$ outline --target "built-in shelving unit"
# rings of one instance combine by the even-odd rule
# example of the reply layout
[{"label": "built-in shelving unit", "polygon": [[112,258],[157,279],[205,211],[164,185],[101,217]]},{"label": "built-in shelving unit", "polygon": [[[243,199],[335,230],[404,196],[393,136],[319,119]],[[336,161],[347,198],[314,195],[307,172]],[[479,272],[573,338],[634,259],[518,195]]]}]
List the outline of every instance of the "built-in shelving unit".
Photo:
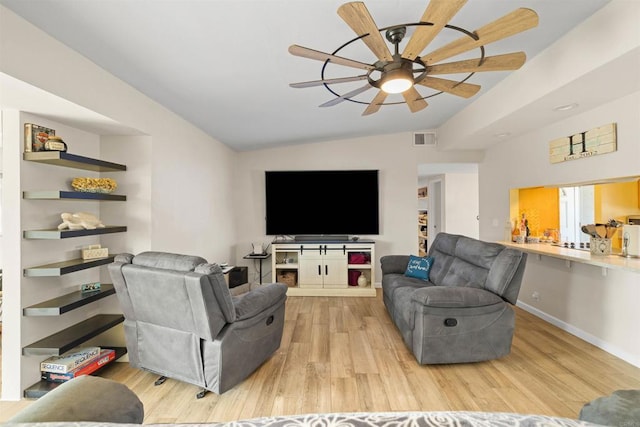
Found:
[{"label": "built-in shelving unit", "polygon": [[419,256],[426,256],[428,248],[427,246],[428,238],[428,212],[427,208],[428,194],[428,187],[425,186],[418,188],[418,252]]},{"label": "built-in shelving unit", "polygon": [[[22,348],[22,355],[27,356],[53,356],[60,355],[78,346],[123,322],[125,318],[120,314],[98,314],[30,344]],[[112,284],[102,284],[99,291],[84,293],[78,290],[23,308],[23,317],[45,316],[57,316],[96,302],[116,293]],[[23,153],[23,159],[27,161],[98,172],[127,171],[124,165],[63,152],[49,151]],[[89,260],[74,259],[26,268],[22,271],[25,277],[56,277],[113,263],[114,255],[102,258]],[[74,230],[40,229],[23,231],[23,238],[27,240],[58,240],[89,236],[96,236],[127,231],[127,226],[107,226],[90,230]],[[23,200],[126,201],[126,196],[100,193],[54,190],[38,191],[23,191]],[[24,396],[28,398],[39,398],[56,387],[58,383],[41,380],[24,390]],[[127,353],[125,347],[116,347],[116,359]]]},{"label": "built-in shelving unit", "polygon": [[100,290],[92,292],[82,292],[79,290],[36,304],[30,306],[23,309],[23,316],[57,316],[91,303],[111,295],[115,294],[115,289],[112,284],[101,284]]}]

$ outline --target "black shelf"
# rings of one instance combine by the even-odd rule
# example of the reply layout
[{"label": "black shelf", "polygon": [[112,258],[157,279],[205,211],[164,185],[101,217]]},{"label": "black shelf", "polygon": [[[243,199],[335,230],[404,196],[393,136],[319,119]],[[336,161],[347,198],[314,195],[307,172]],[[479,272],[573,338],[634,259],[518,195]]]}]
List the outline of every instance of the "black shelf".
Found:
[{"label": "black shelf", "polygon": [[124,316],[117,314],[99,314],[42,339],[23,348],[22,352],[24,356],[31,355],[35,355],[58,356],[74,348],[92,338],[124,321]]},{"label": "black shelf", "polygon": [[26,239],[48,239],[53,240],[78,237],[115,233],[126,232],[127,226],[106,226],[102,228],[91,229],[71,230],[45,229],[37,230],[25,230],[22,236]]},{"label": "black shelf", "polygon": [[[40,398],[50,391],[54,389],[62,383],[58,383],[50,382],[44,380],[40,380],[39,382],[35,383],[26,389],[24,391],[23,395],[25,398],[34,399]],[[110,348],[116,350],[115,359],[106,364],[102,366],[90,375],[98,375],[101,371],[109,366],[114,362],[127,353],[126,347],[100,347],[106,349]]]},{"label": "black shelf", "polygon": [[23,152],[23,160],[50,164],[80,169],[100,172],[119,171],[126,171],[126,165],[119,164],[72,154],[67,152],[49,151],[41,151],[37,152]]},{"label": "black shelf", "polygon": [[84,192],[57,190],[44,190],[40,191],[23,191],[23,198],[29,200],[90,200],[113,201],[126,201],[126,195],[117,195],[102,193]]},{"label": "black shelf", "polygon": [[243,255],[243,259],[254,259],[263,260],[267,259],[272,255],[269,253],[259,254],[255,254],[251,253],[253,254],[248,254],[244,256]]},{"label": "black shelf", "polygon": [[91,303],[111,295],[115,294],[115,290],[112,284],[101,284],[101,290],[88,293],[84,293],[79,290],[24,308],[23,313],[24,316],[57,316]]},{"label": "black shelf", "polygon": [[88,260],[81,259],[76,259],[28,268],[24,269],[24,277],[55,277],[71,273],[112,263],[115,257],[114,254],[108,257]]}]

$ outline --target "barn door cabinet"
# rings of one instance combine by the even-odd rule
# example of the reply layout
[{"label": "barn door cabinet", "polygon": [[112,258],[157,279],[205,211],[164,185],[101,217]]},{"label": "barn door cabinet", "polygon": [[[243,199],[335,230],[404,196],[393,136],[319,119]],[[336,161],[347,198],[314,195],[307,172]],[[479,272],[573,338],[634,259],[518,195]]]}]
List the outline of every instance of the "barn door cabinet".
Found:
[{"label": "barn door cabinet", "polygon": [[[60,355],[80,345],[124,321],[122,314],[98,314],[23,347],[21,352],[25,356],[45,356],[43,360],[50,356]],[[79,290],[23,308],[23,317],[58,316],[113,295],[115,291],[112,284],[101,284],[101,289],[97,292],[83,293]],[[108,162],[65,152],[42,151],[40,152],[24,152],[22,160],[97,172],[127,171],[125,165]],[[83,270],[102,266],[113,262],[114,256],[90,260],[75,259],[24,268],[23,275],[26,277],[53,278]],[[126,201],[126,196],[122,195],[57,190],[23,191],[23,200],[41,200],[112,201]],[[61,240],[87,236],[126,232],[128,227],[119,225],[91,230],[67,230],[49,229],[23,230],[23,240]],[[60,384],[41,380],[24,390],[24,398],[39,398]],[[116,360],[127,353],[125,347],[110,347],[116,349]]]},{"label": "barn door cabinet", "polygon": [[347,261],[346,250],[342,250],[341,245],[329,244],[319,244],[315,245],[305,245],[301,248],[299,258],[299,286],[303,288],[322,288],[326,289],[335,288],[347,288],[348,284],[347,269],[348,262]]},{"label": "barn door cabinet", "polygon": [[[276,240],[272,245],[272,280],[288,284],[288,296],[376,296],[376,291],[373,285],[375,281],[375,245],[373,240],[363,240],[354,241],[306,241],[302,243],[289,240]],[[357,286],[357,279],[361,274],[366,278],[366,286]]]}]

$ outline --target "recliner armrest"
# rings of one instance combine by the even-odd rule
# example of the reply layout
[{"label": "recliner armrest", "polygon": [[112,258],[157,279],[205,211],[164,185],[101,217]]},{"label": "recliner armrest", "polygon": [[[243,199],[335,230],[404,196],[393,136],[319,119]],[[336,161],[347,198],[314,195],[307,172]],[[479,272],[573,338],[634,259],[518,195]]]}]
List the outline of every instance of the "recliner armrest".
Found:
[{"label": "recliner armrest", "polygon": [[232,298],[234,304],[236,315],[236,321],[252,318],[263,311],[286,299],[287,286],[280,283],[272,283],[268,284],[264,284],[242,295]]},{"label": "recliner armrest", "polygon": [[381,265],[381,269],[383,274],[404,274],[407,268],[409,260],[409,255],[388,255],[384,256],[380,259]]},{"label": "recliner armrest", "polygon": [[501,297],[489,291],[483,289],[467,287],[445,286],[431,286],[423,288],[419,288],[414,291],[412,295],[412,301],[426,307],[452,308],[468,307],[479,307],[497,304],[504,302]]}]

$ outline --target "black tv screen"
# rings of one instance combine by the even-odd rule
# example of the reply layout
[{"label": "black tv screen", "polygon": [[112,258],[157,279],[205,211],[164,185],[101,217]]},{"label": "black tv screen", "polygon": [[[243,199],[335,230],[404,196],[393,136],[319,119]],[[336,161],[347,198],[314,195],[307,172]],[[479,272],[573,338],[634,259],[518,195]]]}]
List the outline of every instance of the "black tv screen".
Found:
[{"label": "black tv screen", "polygon": [[265,171],[266,213],[266,235],[379,235],[378,170],[323,170],[321,171]]}]

